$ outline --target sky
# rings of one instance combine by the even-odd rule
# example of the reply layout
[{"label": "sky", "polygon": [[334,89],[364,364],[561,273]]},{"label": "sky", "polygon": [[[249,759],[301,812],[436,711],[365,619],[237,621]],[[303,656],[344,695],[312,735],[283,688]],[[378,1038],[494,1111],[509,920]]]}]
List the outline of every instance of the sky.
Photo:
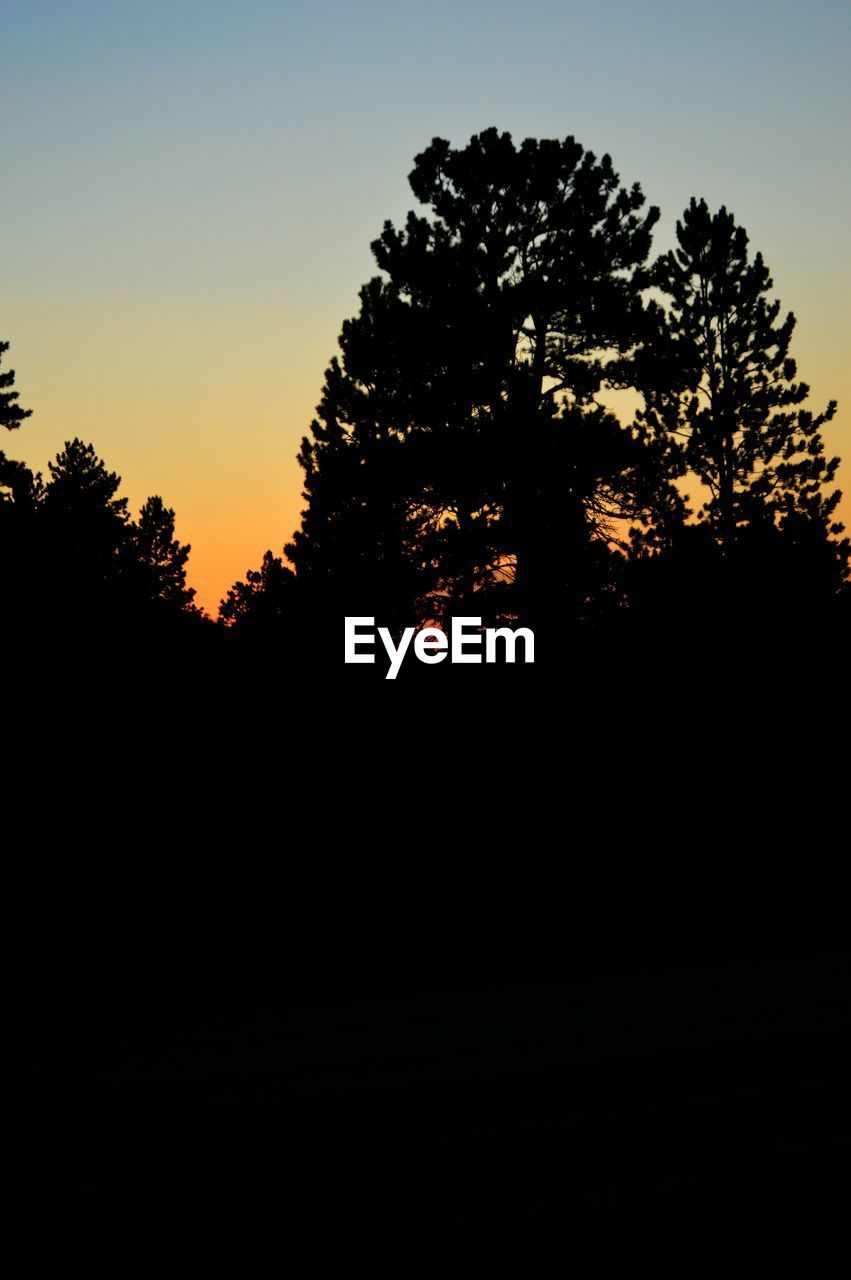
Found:
[{"label": "sky", "polygon": [[575,136],[587,149],[610,154],[624,183],[638,182],[662,214],[653,249],[669,247],[677,218],[693,194],[731,209],[771,268],[777,296],[799,319],[792,349],[817,409],[837,398],[840,412],[825,433],[828,449],[848,459],[840,473],[845,524],[851,525],[851,281],[849,141],[851,10],[848,0],[593,0],[511,0],[312,0],[96,0],[0,0],[0,329],[30,420],[0,446],[40,471],[70,437],[80,435],[120,474],[133,510],[155,492],[177,511],[177,535],[192,544],[189,576],[200,603],[213,612],[230,584],[289,539],[299,520],[301,476],[294,457],[310,422],[343,320],[356,312],[358,287],[375,273],[369,247],[387,218],[399,222],[415,203],[406,182],[414,157],[437,135],[459,145],[492,124],[521,138]]}]

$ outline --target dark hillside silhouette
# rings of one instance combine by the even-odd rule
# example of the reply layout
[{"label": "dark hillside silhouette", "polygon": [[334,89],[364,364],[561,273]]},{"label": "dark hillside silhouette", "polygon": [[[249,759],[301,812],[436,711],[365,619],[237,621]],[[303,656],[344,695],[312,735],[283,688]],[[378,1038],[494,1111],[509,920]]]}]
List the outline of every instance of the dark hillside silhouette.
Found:
[{"label": "dark hillside silhouette", "polygon": [[[489,129],[458,150],[436,140],[417,158],[410,182],[424,209],[375,241],[377,267],[326,375],[316,420],[301,449],[306,511],[292,541],[228,590],[216,625],[196,609],[172,509],[154,495],[133,518],[118,477],[90,443],[71,439],[42,476],[0,455],[0,713],[0,963],[11,1046],[5,1059],[7,1208],[35,1205],[43,1223],[70,1204],[83,1222],[108,1222],[123,1203],[226,1223],[257,1209],[285,1243],[306,1237],[315,1273],[371,1272],[376,1249],[392,1253],[397,1275],[442,1275],[457,1257],[471,1273],[560,1274],[571,1261],[619,1275],[673,1254],[683,1274],[767,1274],[779,1260],[822,1275],[846,1255],[851,1052],[847,744],[837,731],[851,715],[847,549],[836,521],[836,463],[822,451],[827,412],[810,416],[766,270],[728,214],[690,206],[675,253],[652,263],[653,208],[573,139],[521,143]],[[421,668],[386,683],[381,668],[343,666],[342,615],[373,614],[392,630],[459,614],[533,624],[542,642],[535,665]],[[643,395],[636,422],[622,423],[601,396],[621,387]],[[0,388],[2,423],[13,431],[26,421],[7,372]],[[708,505],[691,513],[682,490],[701,480]]]}]

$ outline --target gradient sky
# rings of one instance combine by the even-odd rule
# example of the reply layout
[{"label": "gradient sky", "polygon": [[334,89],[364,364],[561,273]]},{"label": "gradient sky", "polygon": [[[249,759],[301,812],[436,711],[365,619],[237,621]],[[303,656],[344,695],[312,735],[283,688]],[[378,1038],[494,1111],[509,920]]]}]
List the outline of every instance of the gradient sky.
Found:
[{"label": "gradient sky", "polygon": [[799,319],[793,351],[818,409],[830,397],[841,402],[827,445],[845,458],[843,518],[851,526],[851,421],[848,121],[851,8],[846,0],[717,0],[711,5],[685,0],[454,1],[316,0],[309,4],[266,0],[0,0],[0,173],[0,338],[10,341],[22,401],[35,415],[0,447],[40,470],[74,434],[85,438],[121,476],[134,509],[155,492],[177,510],[179,536],[193,545],[189,574],[200,602],[212,610],[230,583],[290,537],[302,505],[295,451],[309,424],[343,319],[356,311],[358,287],[374,272],[368,247],[386,218],[400,220],[412,203],[406,180],[414,156],[437,134],[459,144],[492,123],[516,137],[575,135],[587,148],[610,153],[624,182],[638,181],[663,212],[655,248],[669,245],[677,217],[693,194],[732,209],[772,269],[778,297]]}]

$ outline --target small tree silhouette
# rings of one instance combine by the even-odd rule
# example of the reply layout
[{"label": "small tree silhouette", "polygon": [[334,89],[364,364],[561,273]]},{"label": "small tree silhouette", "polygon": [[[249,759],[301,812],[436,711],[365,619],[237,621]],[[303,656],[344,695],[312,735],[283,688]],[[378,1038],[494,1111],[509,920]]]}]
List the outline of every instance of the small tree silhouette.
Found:
[{"label": "small tree silhouette", "polygon": [[[0,449],[0,504],[7,504],[7,510],[15,502],[19,507],[31,504],[36,481],[35,477],[23,463],[7,458],[4,452]],[[24,420],[31,416],[32,411],[24,409],[19,405],[19,393],[14,389],[15,379],[15,370],[0,370],[0,425],[11,431],[19,428]],[[0,341],[0,366],[11,344]]]},{"label": "small tree silhouette", "polygon": [[672,477],[696,476],[709,492],[695,526],[683,523],[688,510],[671,507],[671,525],[636,541],[647,551],[655,539],[662,557],[637,556],[633,581],[662,630],[685,625],[695,635],[753,636],[761,645],[779,622],[787,634],[808,624],[834,602],[847,573],[849,546],[834,515],[841,493],[831,488],[840,459],[825,457],[822,429],[836,412],[833,401],[817,416],[804,406],[810,389],[796,378],[796,365],[789,352],[796,319],[790,312],[781,320],[781,304],[771,296],[772,279],[760,253],[750,256],[747,233],[724,207],[712,215],[705,201],[693,199],[677,226],[677,246],[657,261],[651,277],[666,299],[666,308],[653,311],[648,320],[655,333],[639,355],[639,379],[646,406],[639,419],[661,442]]},{"label": "small tree silhouette", "polygon": [[261,630],[285,626],[290,620],[295,582],[295,574],[284,564],[282,559],[273,555],[271,550],[266,550],[259,570],[248,570],[245,581],[239,581],[229,590],[219,609],[219,617],[227,626],[233,626],[238,630]]},{"label": "small tree silhouette", "polygon": [[[32,411],[23,409],[18,403],[19,397],[18,392],[13,389],[15,381],[15,370],[0,370],[0,424],[10,431],[19,428],[22,422],[31,415]],[[0,365],[11,344],[6,342],[0,341]]]},{"label": "small tree silhouette", "polygon": [[835,476],[840,459],[825,457],[821,429],[833,416],[837,405],[832,400],[818,416],[803,407],[810,389],[796,380],[796,366],[788,351],[796,321],[792,312],[780,321],[780,302],[769,297],[773,282],[761,254],[749,257],[747,233],[724,207],[712,216],[705,201],[693,199],[677,226],[677,247],[658,260],[652,278],[670,302],[646,361],[644,421],[665,439],[675,472],[692,471],[710,491],[704,514],[722,547],[731,545],[740,526],[767,518],[781,522],[788,515],[804,516],[836,534],[842,529],[830,521],[841,496],[839,491],[824,492]]},{"label": "small tree silhouette", "polygon": [[[20,629],[30,609],[36,535],[34,515],[40,492],[40,477],[34,475],[23,463],[9,458],[0,449],[0,596],[5,606],[4,633],[12,627]],[[10,431],[18,429],[31,412],[20,407],[18,393],[14,389],[15,371],[0,369],[0,425]],[[9,342],[0,342],[0,365],[9,347]]]},{"label": "small tree silhouette", "polygon": [[186,585],[186,563],[192,547],[187,544],[181,544],[175,535],[175,511],[165,506],[161,497],[157,495],[148,498],[142,508],[137,522],[133,525],[130,536],[130,550],[138,566],[141,590],[147,601],[173,612],[192,610],[195,591]]},{"label": "small tree silhouette", "polygon": [[91,606],[108,586],[115,583],[122,569],[122,554],[127,537],[129,519],[126,498],[117,496],[121,480],[117,474],[109,471],[92,446],[74,437],[48,466],[49,474],[41,506],[48,543],[67,588],[83,607]]}]

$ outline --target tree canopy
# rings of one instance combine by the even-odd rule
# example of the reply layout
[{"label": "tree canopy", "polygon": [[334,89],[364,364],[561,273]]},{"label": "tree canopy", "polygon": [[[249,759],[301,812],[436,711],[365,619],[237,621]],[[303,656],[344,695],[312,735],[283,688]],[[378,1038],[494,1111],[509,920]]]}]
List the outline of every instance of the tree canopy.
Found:
[{"label": "tree canopy", "polygon": [[704,513],[721,542],[731,541],[739,525],[768,518],[781,521],[793,513],[820,522],[836,534],[842,530],[830,522],[841,495],[838,490],[824,491],[834,480],[840,459],[825,457],[821,428],[835,416],[835,401],[817,415],[804,406],[810,388],[796,379],[797,364],[788,352],[796,322],[793,312],[781,318],[781,302],[771,296],[773,282],[761,254],[749,255],[747,234],[724,207],[712,215],[705,201],[693,199],[677,225],[677,247],[658,259],[652,278],[668,303],[647,364],[666,373],[659,382],[644,381],[645,419],[665,438],[674,468],[692,472],[710,492]]},{"label": "tree canopy", "polygon": [[[609,156],[587,151],[575,138],[514,140],[489,128],[459,148],[437,137],[416,158],[408,180],[417,205],[399,227],[387,221],[372,246],[377,272],[360,290],[358,312],[343,323],[337,355],[329,362],[315,418],[299,449],[306,506],[282,558],[269,552],[221,600],[219,621],[239,632],[296,639],[305,654],[338,646],[343,615],[374,615],[391,631],[461,615],[535,626],[541,655],[555,655],[565,636],[642,629],[654,615],[667,629],[688,617],[695,636],[713,611],[749,626],[759,615],[820,616],[847,593],[849,546],[838,518],[837,457],[827,454],[824,434],[837,405],[813,412],[791,351],[795,317],[782,311],[768,268],[730,212],[694,197],[676,225],[676,247],[652,259],[652,231],[660,215],[637,184],[623,185]],[[34,616],[67,626],[133,625],[197,615],[186,572],[190,548],[176,538],[174,510],[155,494],[133,519],[119,481],[91,444],[73,438],[41,475],[0,453],[0,576],[15,618]],[[20,404],[13,370],[0,371],[0,424],[14,432],[30,415]],[[626,390],[640,407],[628,417],[616,414],[612,394]],[[690,508],[696,488],[705,496],[697,511]]]},{"label": "tree canopy", "polygon": [[360,313],[342,327],[340,356],[330,364],[316,421],[300,452],[307,502],[302,524],[287,552],[308,585],[345,584],[334,607],[356,598],[392,621],[415,613],[440,617],[446,609],[525,618],[565,611],[577,617],[604,584],[615,520],[652,502],[662,480],[648,438],[621,424],[596,401],[601,389],[632,385],[634,353],[644,337],[646,266],[657,209],[647,208],[640,187],[623,188],[608,156],[599,159],[575,141],[528,140],[516,148],[509,135],[490,129],[457,151],[438,138],[416,159],[410,186],[427,212],[410,213],[402,230],[388,222],[372,250],[382,274],[362,289]]},{"label": "tree canopy", "polygon": [[[0,455],[0,591],[8,624],[5,630],[33,638],[61,635],[82,638],[118,633],[128,645],[153,625],[194,615],[194,590],[186,585],[186,564],[190,549],[175,537],[175,514],[158,495],[146,500],[136,521],[131,518],[126,497],[120,495],[121,478],[106,466],[91,444],[74,437],[49,464],[46,480],[23,464]],[[8,425],[18,427],[29,414],[17,407],[17,392],[5,392]]]}]

